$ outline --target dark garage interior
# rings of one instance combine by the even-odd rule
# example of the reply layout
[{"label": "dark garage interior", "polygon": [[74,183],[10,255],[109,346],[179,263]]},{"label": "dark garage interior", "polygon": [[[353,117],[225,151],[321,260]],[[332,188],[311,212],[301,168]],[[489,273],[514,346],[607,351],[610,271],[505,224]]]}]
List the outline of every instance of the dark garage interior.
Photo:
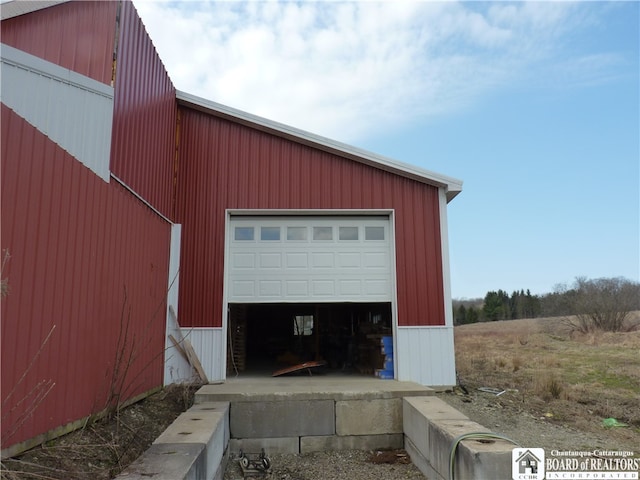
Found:
[{"label": "dark garage interior", "polygon": [[335,373],[373,375],[384,367],[385,358],[381,345],[381,337],[392,336],[391,303],[334,303],[304,304],[279,303],[275,304],[229,304],[227,374],[259,374],[270,375],[279,370],[306,362],[317,361],[326,363],[317,373]]}]

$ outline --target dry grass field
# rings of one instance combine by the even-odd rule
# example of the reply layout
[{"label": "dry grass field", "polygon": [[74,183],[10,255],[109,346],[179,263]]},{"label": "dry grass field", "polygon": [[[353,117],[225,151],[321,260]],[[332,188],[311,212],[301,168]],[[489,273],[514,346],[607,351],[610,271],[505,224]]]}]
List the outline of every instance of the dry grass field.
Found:
[{"label": "dry grass field", "polygon": [[[588,334],[571,333],[560,318],[503,321],[473,324],[455,327],[456,365],[461,383],[471,395],[458,400],[481,407],[482,420],[504,426],[511,423],[515,435],[527,436],[526,428],[534,435],[535,424],[555,425],[576,433],[562,439],[542,438],[548,444],[538,446],[551,448],[561,446],[577,448],[593,448],[597,446],[609,448],[627,448],[640,453],[640,330],[622,333],[601,332]],[[605,418],[614,418],[628,426],[608,428],[602,424]],[[506,391],[503,395],[496,396],[478,391],[478,387],[490,387]],[[529,419],[528,427],[517,420],[508,420],[509,416],[519,416],[520,420]],[[460,404],[471,418],[472,406]],[[640,312],[636,312],[633,321],[640,322]],[[488,417],[486,413],[493,409],[495,418]]]}]

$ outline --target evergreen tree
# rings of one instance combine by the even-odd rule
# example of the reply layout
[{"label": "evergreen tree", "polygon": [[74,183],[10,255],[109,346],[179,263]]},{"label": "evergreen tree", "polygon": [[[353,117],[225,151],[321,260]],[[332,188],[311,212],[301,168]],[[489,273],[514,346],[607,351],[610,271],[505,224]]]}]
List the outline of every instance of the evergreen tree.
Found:
[{"label": "evergreen tree", "polygon": [[479,320],[479,314],[477,309],[472,306],[471,306],[467,309],[466,316],[467,323],[477,323]]},{"label": "evergreen tree", "polygon": [[[505,293],[500,289],[499,291],[491,291],[486,294],[483,307],[483,315],[485,320],[490,321],[502,320],[506,318],[505,307]],[[508,304],[508,296],[507,298],[507,306]]]},{"label": "evergreen tree", "polygon": [[462,304],[460,304],[454,313],[454,323],[457,325],[461,325],[467,323],[467,312],[465,306]]}]

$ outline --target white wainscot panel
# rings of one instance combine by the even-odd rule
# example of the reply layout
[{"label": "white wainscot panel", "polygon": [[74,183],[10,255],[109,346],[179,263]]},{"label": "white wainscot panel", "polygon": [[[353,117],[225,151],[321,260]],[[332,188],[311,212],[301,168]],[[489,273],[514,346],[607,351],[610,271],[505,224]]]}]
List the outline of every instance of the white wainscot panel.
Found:
[{"label": "white wainscot panel", "polygon": [[182,332],[173,313],[168,313],[167,329],[167,333],[165,341],[164,382],[164,386],[176,383],[189,383],[197,380],[197,375],[193,369],[177,349],[168,336],[171,335],[179,342],[181,338]]},{"label": "white wainscot panel", "polygon": [[189,340],[192,345],[205,372],[210,382],[224,380],[225,376],[225,367],[226,363],[225,358],[226,354],[225,347],[225,336],[222,328],[182,328],[181,331],[184,338]]},{"label": "white wainscot panel", "polygon": [[444,326],[440,327],[423,327],[397,327],[396,352],[398,375],[398,380],[411,381],[428,386],[452,386],[456,384],[455,354],[454,349],[453,327]]}]

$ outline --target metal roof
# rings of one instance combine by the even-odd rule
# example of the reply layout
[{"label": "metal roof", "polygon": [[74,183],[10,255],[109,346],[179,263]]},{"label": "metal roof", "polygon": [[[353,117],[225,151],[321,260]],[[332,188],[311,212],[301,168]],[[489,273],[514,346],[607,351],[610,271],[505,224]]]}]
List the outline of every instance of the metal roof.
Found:
[{"label": "metal roof", "polygon": [[462,190],[462,181],[383,156],[346,144],[252,114],[181,91],[176,91],[178,104],[190,108],[284,138],[302,144],[346,158],[405,177],[434,186],[445,188],[448,203]]}]

